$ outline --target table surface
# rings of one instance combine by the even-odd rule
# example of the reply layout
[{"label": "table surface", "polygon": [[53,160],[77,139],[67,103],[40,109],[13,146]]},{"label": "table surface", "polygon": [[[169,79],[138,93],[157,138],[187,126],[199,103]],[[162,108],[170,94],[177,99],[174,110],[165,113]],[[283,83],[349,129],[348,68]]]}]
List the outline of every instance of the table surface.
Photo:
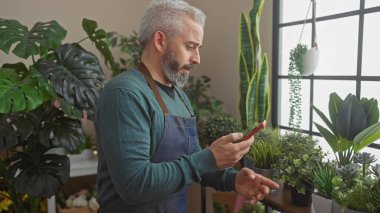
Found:
[{"label": "table surface", "polygon": [[303,207],[295,206],[291,201],[291,194],[290,189],[285,188],[281,185],[279,190],[273,192],[266,196],[262,202],[266,205],[273,208],[273,209],[285,212],[292,213],[310,213],[314,212],[312,207],[311,206]]}]

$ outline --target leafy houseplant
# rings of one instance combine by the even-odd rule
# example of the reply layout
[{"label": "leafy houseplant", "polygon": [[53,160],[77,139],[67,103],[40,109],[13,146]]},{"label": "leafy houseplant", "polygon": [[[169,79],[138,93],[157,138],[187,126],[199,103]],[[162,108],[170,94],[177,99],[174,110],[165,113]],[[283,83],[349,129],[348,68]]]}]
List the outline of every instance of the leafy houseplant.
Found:
[{"label": "leafy houseplant", "polygon": [[329,101],[329,110],[330,120],[317,108],[314,105],[313,108],[323,121],[327,125],[328,129],[314,122],[319,131],[326,140],[334,153],[340,166],[349,164],[352,160],[353,154],[358,152],[365,147],[380,138],[380,128],[378,102],[373,97],[372,99],[362,98],[360,100],[354,95],[350,94],[343,100],[335,93],[331,93]]},{"label": "leafy houseplant", "polygon": [[138,41],[138,36],[136,32],[134,31],[131,35],[127,36],[125,36],[116,32],[111,32],[107,34],[107,41],[108,45],[112,48],[117,48],[119,49],[121,53],[126,54],[126,60],[123,58],[119,58],[119,62],[115,62],[117,69],[113,69],[112,72],[113,70],[112,76],[116,76],[117,75],[123,70],[127,70],[128,68],[135,67],[140,63],[140,61],[142,49]]},{"label": "leafy houseplant", "polygon": [[324,155],[320,147],[316,147],[316,142],[311,136],[307,136],[300,133],[287,133],[281,138],[281,142],[283,147],[283,154],[278,162],[273,167],[280,169],[280,173],[279,177],[281,181],[286,182],[295,189],[292,193],[296,191],[302,194],[306,194],[306,192],[309,192],[309,201],[306,201],[306,203],[297,203],[298,200],[292,199],[292,202],[297,205],[308,205],[311,200],[311,192],[313,191],[312,182],[313,172],[318,166],[322,161]]},{"label": "leafy houseplant", "polygon": [[[367,212],[380,212],[380,189],[378,185],[377,186],[378,177],[373,177],[367,172],[362,173],[358,171],[360,170],[359,164],[352,163],[341,167],[338,170],[339,177],[333,180],[334,188],[333,197],[336,202],[334,205],[335,212],[341,212],[342,207],[345,213],[346,210],[354,211]],[[360,164],[362,164],[365,162],[361,161]],[[369,168],[364,166],[367,170]]]},{"label": "leafy houseplant", "polygon": [[266,54],[261,55],[261,48],[259,30],[260,17],[265,0],[253,0],[253,6],[248,16],[242,13],[239,37],[239,63],[240,85],[240,100],[239,105],[242,129],[247,129],[252,128],[257,123],[267,120],[269,114],[270,106],[269,68]]},{"label": "leafy houseplant", "polygon": [[288,82],[289,80],[289,96],[290,110],[288,126],[296,130],[301,128],[302,115],[301,104],[302,103],[301,98],[302,97],[301,92],[301,78],[304,68],[304,56],[307,50],[307,45],[298,44],[295,48],[291,50],[290,55],[290,59],[288,73],[289,77]]},{"label": "leafy houseplant", "polygon": [[[0,178],[2,182],[1,187],[9,191],[9,199],[13,201],[12,210],[19,213],[24,212],[35,212],[37,208],[25,209],[22,204],[25,195],[38,200],[42,197],[52,197],[68,179],[70,171],[70,164],[69,159],[66,155],[54,154],[53,149],[59,147],[73,152],[85,138],[81,124],[82,112],[85,111],[90,120],[94,115],[95,104],[99,93],[105,83],[105,77],[98,60],[95,55],[87,51],[77,43],[69,44],[61,44],[66,35],[67,31],[55,21],[36,23],[30,30],[15,20],[0,19],[0,49],[8,54],[10,50],[14,45],[13,54],[24,59],[32,58],[32,63],[27,66],[23,63],[11,64],[3,64],[0,70],[0,152]],[[84,29],[104,58],[107,65],[112,65],[113,58],[104,40],[106,36],[105,30],[98,29],[95,21],[84,19],[82,23]]]},{"label": "leafy houseplant", "polygon": [[[248,154],[253,160],[255,163],[255,169],[259,171],[272,170],[272,165],[276,163],[279,159],[281,155],[282,149],[280,141],[280,134],[278,129],[274,129],[269,127],[266,127],[255,135],[255,142],[252,146]],[[270,172],[273,173],[273,171]]]}]

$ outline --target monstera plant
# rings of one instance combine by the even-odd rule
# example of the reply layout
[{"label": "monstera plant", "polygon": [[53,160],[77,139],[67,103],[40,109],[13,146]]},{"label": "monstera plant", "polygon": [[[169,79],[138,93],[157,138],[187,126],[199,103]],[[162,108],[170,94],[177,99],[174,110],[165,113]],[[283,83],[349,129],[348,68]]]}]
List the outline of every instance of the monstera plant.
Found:
[{"label": "monstera plant", "polygon": [[380,128],[378,102],[373,97],[372,99],[362,98],[359,100],[355,95],[350,94],[343,100],[335,93],[331,93],[329,101],[329,110],[330,120],[317,108],[314,105],[313,108],[325,123],[328,129],[314,122],[320,133],[327,141],[335,155],[340,166],[346,165],[352,162],[353,155],[376,140],[380,138]]},{"label": "monstera plant", "polygon": [[[1,189],[7,189],[9,196],[13,203],[13,212],[34,212],[36,209],[25,209],[25,195],[31,199],[45,197],[52,197],[69,178],[70,168],[69,158],[63,154],[54,154],[53,149],[60,147],[70,151],[75,150],[85,137],[81,123],[82,113],[87,115],[90,120],[94,115],[94,111],[99,92],[105,84],[105,77],[97,57],[83,48],[77,43],[61,44],[66,35],[66,30],[55,21],[37,23],[30,29],[15,20],[0,19],[0,49],[8,55],[12,48],[12,53],[16,56],[30,62],[27,66],[23,63],[10,64],[0,61],[0,179]],[[100,51],[107,65],[112,67],[113,58],[104,39],[107,35],[105,31],[97,28],[96,22],[84,18],[82,25],[88,36]]]}]

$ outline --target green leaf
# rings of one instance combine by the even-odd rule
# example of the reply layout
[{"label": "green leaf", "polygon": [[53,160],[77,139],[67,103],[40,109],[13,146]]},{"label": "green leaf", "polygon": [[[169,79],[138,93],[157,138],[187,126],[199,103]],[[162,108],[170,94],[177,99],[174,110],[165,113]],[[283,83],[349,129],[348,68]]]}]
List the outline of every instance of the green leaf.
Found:
[{"label": "green leaf", "polygon": [[10,69],[0,68],[0,113],[15,112],[25,110],[33,110],[39,106],[45,101],[49,99],[44,89],[39,87],[37,80],[34,79],[27,76],[23,78],[19,75],[17,71]]},{"label": "green leaf", "polygon": [[104,87],[105,77],[101,67],[96,56],[89,52],[88,52],[79,46],[69,44],[65,44],[56,50],[56,55],[57,61],[56,63],[42,59],[39,60],[36,65],[38,70],[48,82],[52,84],[57,94],[65,99],[69,104],[74,105],[78,110],[87,110],[90,120],[93,117],[95,108],[96,101],[99,95],[99,91]]},{"label": "green leaf", "polygon": [[378,102],[376,99],[372,98],[368,100],[367,98],[361,98],[360,103],[362,105],[366,115],[366,119],[367,123],[366,122],[366,127],[368,127],[374,124],[379,121],[379,115]]},{"label": "green leaf", "polygon": [[256,100],[257,104],[256,106],[257,108],[257,121],[258,123],[262,122],[267,119],[269,108],[269,106],[267,105],[269,97],[269,71],[268,67],[269,67],[266,54],[264,54],[264,56],[260,66],[260,69],[258,71],[258,75],[257,80],[258,78],[257,88],[257,92],[256,90],[257,96]]},{"label": "green leaf", "polygon": [[373,142],[380,138],[380,123],[376,123],[372,125],[359,133],[354,139],[354,151],[357,152],[359,151]]},{"label": "green leaf", "polygon": [[241,17],[241,21],[239,39],[239,49],[245,60],[247,68],[247,77],[248,81],[251,81],[251,79],[254,73],[253,72],[254,68],[253,65],[253,44],[252,37],[250,31],[248,27],[248,21],[246,15],[243,13]]},{"label": "green leaf", "polygon": [[256,91],[258,78],[257,77],[257,73],[254,73],[248,86],[246,98],[246,104],[245,108],[247,115],[247,128],[251,128],[255,125],[256,117]]},{"label": "green leaf", "polygon": [[70,152],[78,148],[78,147],[85,139],[85,135],[80,120],[66,117],[62,114],[55,112],[58,109],[52,108],[50,113],[56,114],[57,115],[52,119],[44,121],[44,126],[40,129],[39,134],[39,139],[40,143],[47,147],[62,147],[66,150]]},{"label": "green leaf", "polygon": [[14,179],[14,185],[16,190],[21,193],[25,193],[32,197],[39,196],[49,198],[57,193],[69,178],[70,170],[70,162],[68,157],[54,154],[32,153],[19,153],[13,160],[14,164],[11,164],[9,169],[12,179]]},{"label": "green leaf", "polygon": [[[335,93],[331,93],[329,99],[329,111],[330,119],[332,123],[333,126],[337,125],[336,124],[336,117],[338,113],[341,109],[341,104],[342,106],[343,101],[337,94],[337,93],[333,92]],[[336,134],[337,132],[335,131],[334,133]],[[331,129],[330,126],[329,128]]]},{"label": "green leaf", "polygon": [[322,112],[323,111],[320,111],[317,107],[313,106],[312,107],[315,111],[320,117],[324,122],[333,134],[337,136],[338,134],[338,133],[335,127]]},{"label": "green leaf", "polygon": [[248,128],[247,125],[247,114],[248,112],[246,110],[246,99],[248,91],[249,85],[248,74],[248,70],[245,58],[243,54],[241,52],[240,54],[239,61],[240,81],[240,97],[239,106],[241,118],[241,122],[242,126],[243,129]]},{"label": "green leaf", "polygon": [[10,49],[12,45],[16,45],[12,52],[17,56],[26,59],[33,55],[41,55],[45,53],[50,49],[55,49],[60,45],[62,40],[66,37],[66,30],[59,25],[56,21],[42,22],[37,22],[29,32],[28,28],[17,21],[13,20],[0,19],[0,49],[8,54]]},{"label": "green leaf", "polygon": [[336,120],[336,127],[340,135],[348,140],[352,141],[356,135],[366,128],[366,122],[364,118],[366,117],[365,113],[363,108],[356,97],[355,95],[349,94],[345,99],[342,104],[341,108],[337,115]]},{"label": "green leaf", "polygon": [[321,134],[326,140],[330,146],[334,153],[339,151],[339,141],[337,137],[332,133],[322,126],[314,122],[318,130]]},{"label": "green leaf", "polygon": [[119,67],[115,61],[113,56],[109,48],[109,46],[107,42],[108,36],[105,30],[96,28],[98,27],[97,22],[87,19],[83,19],[82,24],[82,26],[92,42],[94,42],[96,47],[99,51],[104,59],[104,61],[107,67],[111,68],[113,72],[121,73],[120,72]]},{"label": "green leaf", "polygon": [[35,131],[42,117],[38,115],[32,111],[27,111],[15,113],[0,115],[0,151],[3,151],[9,148],[11,148],[23,141],[27,140]]}]

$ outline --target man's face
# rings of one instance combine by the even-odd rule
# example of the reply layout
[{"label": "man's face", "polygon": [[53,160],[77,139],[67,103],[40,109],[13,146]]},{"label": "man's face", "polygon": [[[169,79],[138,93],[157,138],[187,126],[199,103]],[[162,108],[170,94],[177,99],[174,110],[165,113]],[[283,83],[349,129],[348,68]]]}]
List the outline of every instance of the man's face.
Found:
[{"label": "man's face", "polygon": [[203,39],[203,27],[192,20],[185,16],[182,18],[183,24],[182,31],[168,42],[169,43],[163,54],[161,58],[161,67],[164,73],[165,78],[170,82],[178,86],[183,87],[187,80],[190,72],[192,69],[194,64],[200,64],[200,59],[199,48],[201,47]]}]

